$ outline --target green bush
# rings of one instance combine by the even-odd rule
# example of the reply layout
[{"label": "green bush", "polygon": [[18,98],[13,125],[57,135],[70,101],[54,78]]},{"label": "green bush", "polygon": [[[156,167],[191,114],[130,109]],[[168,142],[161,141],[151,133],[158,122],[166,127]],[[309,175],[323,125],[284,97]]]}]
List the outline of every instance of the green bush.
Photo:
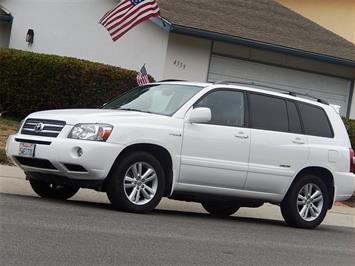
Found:
[{"label": "green bush", "polygon": [[343,118],[343,121],[345,125],[348,132],[348,133],[353,149],[355,149],[355,120],[350,119],[346,118]]},{"label": "green bush", "polygon": [[6,111],[6,115],[22,118],[34,111],[63,108],[94,108],[98,106],[136,86],[136,72],[116,67],[73,58],[41,54],[10,49],[0,48],[0,113]]}]

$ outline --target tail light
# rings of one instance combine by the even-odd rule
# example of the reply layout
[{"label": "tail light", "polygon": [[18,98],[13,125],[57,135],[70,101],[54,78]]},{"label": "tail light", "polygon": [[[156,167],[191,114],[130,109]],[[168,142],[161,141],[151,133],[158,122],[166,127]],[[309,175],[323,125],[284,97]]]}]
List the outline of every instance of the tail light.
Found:
[{"label": "tail light", "polygon": [[354,162],[354,151],[351,147],[349,150],[350,158],[349,157],[350,161],[350,172],[354,172],[355,167]]}]

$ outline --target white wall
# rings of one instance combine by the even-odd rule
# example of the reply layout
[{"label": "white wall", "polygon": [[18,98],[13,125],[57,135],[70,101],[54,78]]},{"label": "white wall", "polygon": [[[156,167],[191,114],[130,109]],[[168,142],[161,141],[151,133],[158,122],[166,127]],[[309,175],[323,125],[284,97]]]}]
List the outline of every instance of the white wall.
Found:
[{"label": "white wall", "polygon": [[[10,42],[10,47],[25,50],[43,53],[63,55],[95,61],[122,67],[138,71],[145,62],[149,74],[158,79],[163,78],[163,70],[168,39],[168,33],[164,31],[150,21],[146,21],[130,31],[116,42],[113,42],[105,28],[98,23],[99,19],[109,10],[117,4],[118,0],[0,0],[0,4],[10,11],[14,18]],[[33,46],[29,47],[25,41],[26,32],[29,28],[33,29],[35,34]]]},{"label": "white wall", "polygon": [[164,79],[179,79],[195,81],[201,81],[205,82],[207,80],[207,76],[209,64],[211,48],[211,41],[209,40],[194,37],[171,33],[169,37],[168,49],[166,57],[165,66]]},{"label": "white wall", "polygon": [[7,48],[9,45],[10,36],[11,28],[11,23],[2,21],[0,21],[0,47],[5,48],[3,47]]}]

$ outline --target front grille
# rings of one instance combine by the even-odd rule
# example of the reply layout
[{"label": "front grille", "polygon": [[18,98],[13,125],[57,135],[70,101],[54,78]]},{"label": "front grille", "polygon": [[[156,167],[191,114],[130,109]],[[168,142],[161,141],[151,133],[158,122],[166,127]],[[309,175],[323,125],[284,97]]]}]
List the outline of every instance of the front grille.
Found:
[{"label": "front grille", "polygon": [[33,167],[45,169],[56,170],[55,166],[48,160],[44,159],[32,158],[22,157],[16,156],[15,158],[21,165]]},{"label": "front grille", "polygon": [[66,123],[63,121],[54,120],[38,119],[27,119],[22,128],[21,133],[21,134],[30,135],[40,136],[51,137],[57,137],[65,125]]}]

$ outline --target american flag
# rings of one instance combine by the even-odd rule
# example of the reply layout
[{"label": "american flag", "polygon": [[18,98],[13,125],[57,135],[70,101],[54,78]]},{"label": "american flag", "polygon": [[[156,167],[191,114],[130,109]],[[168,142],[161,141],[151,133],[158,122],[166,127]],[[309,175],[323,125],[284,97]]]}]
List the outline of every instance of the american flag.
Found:
[{"label": "american flag", "polygon": [[113,41],[115,41],[118,39],[132,28],[146,20],[152,17],[160,15],[160,10],[155,0],[123,0],[111,10],[110,10],[100,19],[99,23],[105,27],[109,33]]},{"label": "american flag", "polygon": [[137,74],[136,79],[139,86],[141,86],[145,85],[149,83],[149,79],[146,68],[145,69],[145,65],[143,65],[143,66]]}]

